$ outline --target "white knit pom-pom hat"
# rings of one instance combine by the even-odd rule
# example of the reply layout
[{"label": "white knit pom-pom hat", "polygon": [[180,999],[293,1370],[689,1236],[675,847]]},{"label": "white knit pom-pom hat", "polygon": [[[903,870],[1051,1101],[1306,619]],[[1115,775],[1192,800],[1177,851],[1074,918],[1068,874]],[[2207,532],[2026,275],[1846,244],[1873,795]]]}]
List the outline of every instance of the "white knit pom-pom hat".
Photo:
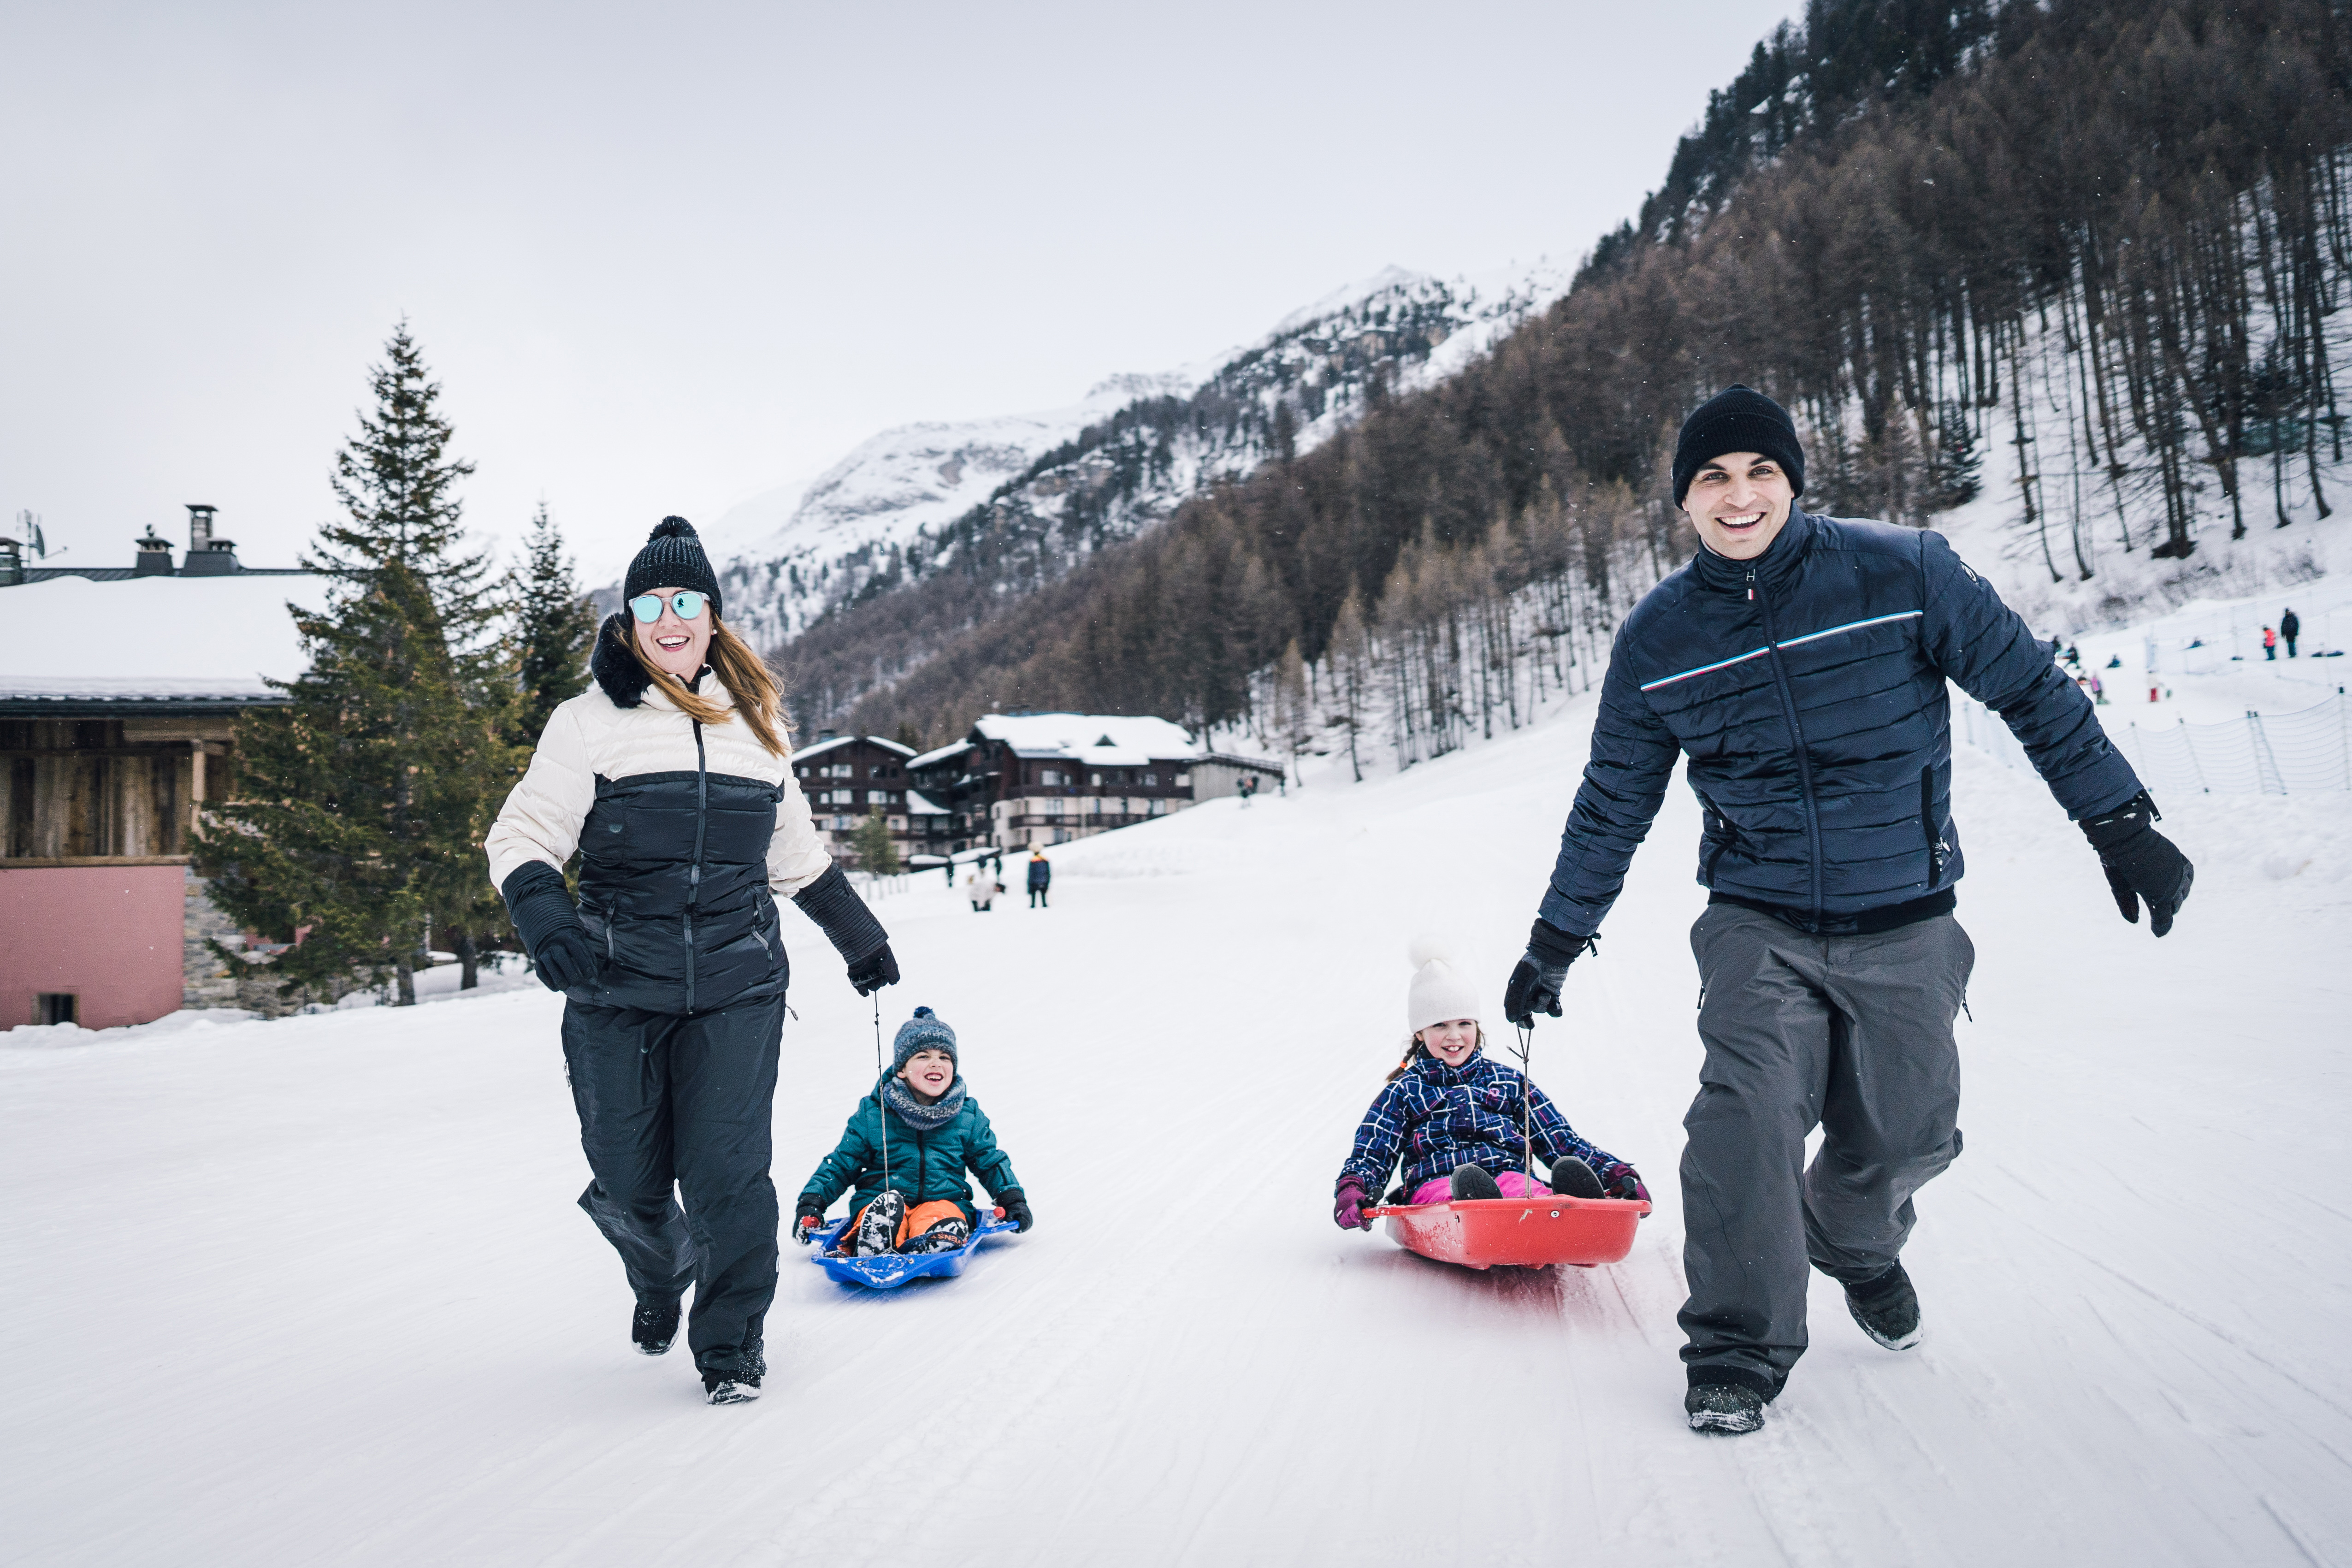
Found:
[{"label": "white knit pom-pom hat", "polygon": [[1408,993],[1409,1028],[1415,1033],[1439,1023],[1460,1018],[1477,1019],[1479,1008],[1476,990],[1471,980],[1457,968],[1449,951],[1442,942],[1425,936],[1415,940],[1409,948],[1408,959],[1414,971]]}]

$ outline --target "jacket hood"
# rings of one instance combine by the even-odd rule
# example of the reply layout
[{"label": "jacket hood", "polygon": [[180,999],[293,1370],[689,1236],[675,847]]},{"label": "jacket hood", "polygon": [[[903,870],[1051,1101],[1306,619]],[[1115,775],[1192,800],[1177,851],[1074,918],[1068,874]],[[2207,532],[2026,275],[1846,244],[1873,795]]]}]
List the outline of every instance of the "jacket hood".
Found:
[{"label": "jacket hood", "polygon": [[1480,1046],[1457,1068],[1448,1066],[1433,1054],[1425,1055],[1414,1063],[1412,1070],[1414,1075],[1435,1086],[1450,1088],[1475,1081],[1485,1075],[1492,1065]]}]

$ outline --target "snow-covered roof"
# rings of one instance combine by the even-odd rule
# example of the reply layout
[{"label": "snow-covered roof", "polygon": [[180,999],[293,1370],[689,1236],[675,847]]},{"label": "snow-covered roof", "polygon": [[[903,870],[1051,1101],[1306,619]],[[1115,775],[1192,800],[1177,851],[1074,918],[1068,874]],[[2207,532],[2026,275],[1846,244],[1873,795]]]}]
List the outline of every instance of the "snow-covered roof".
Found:
[{"label": "snow-covered roof", "polygon": [[916,756],[907,764],[909,769],[919,769],[951,758],[973,749],[974,743],[968,739]]},{"label": "snow-covered roof", "polygon": [[126,700],[249,700],[277,698],[262,678],[295,680],[308,668],[308,660],[286,604],[289,598],[313,604],[323,601],[324,579],[307,575],[157,577],[106,582],[65,576],[0,590],[6,635],[0,637],[0,698]]},{"label": "snow-covered roof", "polygon": [[1157,717],[1116,716],[1046,713],[984,716],[973,727],[981,737],[1009,745],[1022,757],[1065,757],[1092,767],[1142,766],[1155,761],[1189,759],[1194,752],[1194,743],[1183,727]]},{"label": "snow-covered roof", "polygon": [[947,809],[931,802],[919,792],[910,789],[905,792],[907,815],[948,816]]},{"label": "snow-covered roof", "polygon": [[818,742],[794,750],[791,756],[796,763],[825,752],[860,741],[897,753],[902,757],[913,758],[913,750],[898,742],[877,736],[849,734]]}]

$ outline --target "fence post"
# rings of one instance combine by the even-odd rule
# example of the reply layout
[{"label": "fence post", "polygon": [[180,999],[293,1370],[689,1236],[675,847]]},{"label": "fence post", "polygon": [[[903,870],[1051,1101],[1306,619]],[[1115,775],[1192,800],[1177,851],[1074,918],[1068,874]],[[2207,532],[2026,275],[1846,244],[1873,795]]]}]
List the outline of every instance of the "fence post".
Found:
[{"label": "fence post", "polygon": [[2261,793],[2287,794],[2286,789],[2269,744],[2258,711],[2247,710],[2246,717],[2257,774],[2258,788]]},{"label": "fence post", "polygon": [[2192,773],[2196,775],[2200,792],[2210,794],[2210,788],[2202,773],[2201,764],[2197,756],[2192,735],[2184,716],[2178,721],[2186,750],[2191,763]]},{"label": "fence post", "polygon": [[2345,788],[2352,791],[2352,709],[2347,709],[2345,686],[2338,685],[2339,735],[2345,766]]}]

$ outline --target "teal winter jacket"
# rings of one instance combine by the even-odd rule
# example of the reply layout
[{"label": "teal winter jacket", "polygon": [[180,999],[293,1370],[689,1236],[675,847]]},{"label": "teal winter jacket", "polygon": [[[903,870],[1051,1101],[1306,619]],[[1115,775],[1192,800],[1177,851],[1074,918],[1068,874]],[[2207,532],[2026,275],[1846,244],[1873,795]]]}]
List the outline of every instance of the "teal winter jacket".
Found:
[{"label": "teal winter jacket", "polygon": [[[881,1104],[880,1085],[857,1103],[835,1148],[820,1162],[800,1196],[817,1199],[827,1208],[844,1192],[854,1187],[853,1214],[877,1196],[886,1185],[904,1193],[910,1203],[953,1201],[964,1207],[968,1221],[979,1223],[966,1172],[976,1173],[992,1198],[1021,1186],[1006,1155],[998,1146],[988,1117],[969,1096],[951,1121],[929,1131],[919,1131]],[[887,1169],[884,1165],[884,1130],[887,1122]]]}]

